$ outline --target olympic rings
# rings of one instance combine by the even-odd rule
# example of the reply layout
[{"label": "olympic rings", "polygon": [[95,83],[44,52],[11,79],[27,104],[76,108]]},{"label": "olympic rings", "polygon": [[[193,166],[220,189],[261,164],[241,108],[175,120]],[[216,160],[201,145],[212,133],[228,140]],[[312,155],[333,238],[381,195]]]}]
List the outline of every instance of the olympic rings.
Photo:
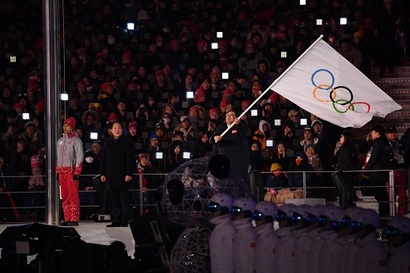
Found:
[{"label": "olympic rings", "polygon": [[[349,87],[345,86],[338,86],[334,87],[335,83],[335,78],[333,74],[330,70],[326,69],[318,69],[312,74],[311,79],[312,84],[315,88],[313,89],[312,96],[317,100],[321,102],[331,102],[334,110],[338,113],[346,113],[348,110],[355,111],[355,105],[364,105],[366,108],[366,113],[370,112],[371,106],[368,102],[353,102],[354,96],[352,91]],[[318,73],[326,73],[330,76],[331,84],[316,84],[315,79]],[[349,95],[350,99],[345,99],[343,98],[337,99],[337,95],[336,90],[342,91],[340,90],[346,90]],[[319,90],[329,91],[329,99],[322,99],[317,96],[317,91]],[[338,106],[344,106],[343,109],[339,109]],[[347,92],[338,92],[339,94],[343,94]]]}]

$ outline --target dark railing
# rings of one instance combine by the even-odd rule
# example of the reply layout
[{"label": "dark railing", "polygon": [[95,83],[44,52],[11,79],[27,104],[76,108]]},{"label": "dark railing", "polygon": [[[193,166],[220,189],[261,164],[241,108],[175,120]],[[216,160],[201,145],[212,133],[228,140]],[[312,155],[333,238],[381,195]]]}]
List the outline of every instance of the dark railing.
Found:
[{"label": "dark railing", "polygon": [[[47,195],[45,190],[41,191],[20,191],[0,192],[0,197],[4,197],[9,198],[16,197],[15,199],[21,201],[8,206],[0,203],[0,215],[6,210],[14,212],[14,214],[24,215],[25,212],[31,210],[41,210],[45,212]],[[132,198],[135,202],[131,204],[138,212],[139,215],[142,215],[146,209],[154,207],[158,204],[154,203],[148,203],[144,202],[144,193],[141,189],[143,184],[143,176],[160,176],[165,178],[167,174],[161,173],[159,174],[134,174],[134,178],[137,178],[136,184],[129,192],[135,192],[136,200]],[[377,186],[378,188],[382,187],[388,189],[390,210],[390,216],[396,216],[396,190],[400,187],[408,187],[408,185],[395,185],[394,180],[394,170],[385,170],[369,171],[357,170],[355,171],[345,171],[359,174],[373,172],[389,172],[389,180],[387,186]],[[302,172],[303,178],[303,187],[302,185],[303,194],[302,199],[306,200],[307,198],[306,193],[310,190],[336,190],[335,186],[308,187],[306,183],[306,176],[308,172]],[[24,205],[28,203],[21,200],[26,200],[26,198],[32,198],[35,196],[42,196],[44,201],[44,205]],[[103,204],[80,204],[82,210],[87,209],[94,209],[97,213]],[[79,190],[80,194],[94,193],[98,192],[94,189],[92,190]],[[3,176],[4,179],[11,178],[27,178],[31,176]],[[329,171],[316,171],[313,173],[317,174],[334,173]],[[8,222],[19,221],[18,216],[13,219],[7,219]],[[368,203],[377,202],[376,200],[371,198],[365,201]],[[272,174],[263,171],[260,175],[265,176]],[[261,187],[264,194],[269,189],[265,187]],[[255,199],[260,202],[260,196],[255,195]],[[297,172],[286,171],[287,174],[296,173],[301,173]],[[251,183],[250,188],[255,187],[251,178]],[[371,187],[364,185],[359,185],[362,188]],[[97,174],[91,174],[83,176],[91,176],[93,177]],[[259,183],[264,185],[265,181],[259,181]],[[147,189],[147,191],[157,191],[152,189]],[[27,220],[23,216],[21,220]],[[355,190],[359,188],[358,186],[355,186]],[[0,219],[0,221],[4,221],[4,219]],[[43,181],[46,181],[45,176]]]}]

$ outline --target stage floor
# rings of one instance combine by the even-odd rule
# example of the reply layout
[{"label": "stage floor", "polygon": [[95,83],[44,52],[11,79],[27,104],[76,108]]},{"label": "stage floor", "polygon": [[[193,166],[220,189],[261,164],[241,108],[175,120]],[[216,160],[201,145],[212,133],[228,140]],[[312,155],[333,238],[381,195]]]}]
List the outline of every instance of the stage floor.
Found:
[{"label": "stage floor", "polygon": [[[110,223],[105,222],[81,221],[78,227],[73,227],[81,237],[82,240],[88,243],[98,244],[103,245],[110,245],[114,241],[120,241],[124,243],[126,247],[129,256],[133,258],[134,256],[134,239],[130,227],[115,227],[107,228],[106,225]],[[8,226],[23,225],[31,224],[28,222],[26,223],[0,223],[0,235]],[[40,224],[46,224],[43,222],[37,222]]]}]

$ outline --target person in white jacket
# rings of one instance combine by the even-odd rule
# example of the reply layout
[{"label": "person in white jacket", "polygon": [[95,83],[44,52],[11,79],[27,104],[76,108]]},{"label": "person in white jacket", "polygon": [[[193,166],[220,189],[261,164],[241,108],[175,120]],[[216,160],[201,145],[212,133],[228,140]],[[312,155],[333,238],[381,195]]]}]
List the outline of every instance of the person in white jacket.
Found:
[{"label": "person in white jacket", "polygon": [[254,254],[256,246],[257,236],[253,229],[252,220],[252,214],[256,205],[256,203],[252,198],[248,197],[243,197],[236,200],[233,205],[231,212],[232,212],[232,219],[233,223],[237,230],[237,232],[234,238],[233,247],[233,257],[234,273],[255,273],[254,258]]},{"label": "person in white jacket", "polygon": [[233,196],[223,193],[216,193],[209,199],[208,209],[210,213],[210,223],[215,225],[210,237],[210,253],[211,269],[212,273],[233,273],[233,260],[232,256],[233,250],[233,240],[236,233],[236,229],[231,221],[231,209],[234,202]]},{"label": "person in white jacket", "polygon": [[293,204],[285,204],[279,208],[276,218],[279,224],[279,228],[276,232],[279,237],[276,250],[274,257],[274,273],[292,273],[294,268],[293,246],[294,242],[294,238],[292,234],[292,223],[291,218],[295,209],[297,206]]},{"label": "person in white jacket", "polygon": [[390,257],[388,264],[388,273],[398,273],[409,272],[410,268],[410,214],[402,216],[398,216],[390,220],[387,225],[385,232],[388,242]]},{"label": "person in white jacket", "polygon": [[371,209],[365,209],[358,213],[356,223],[351,222],[359,227],[359,231],[356,235],[356,239],[353,243],[357,246],[353,254],[353,258],[350,262],[353,266],[351,273],[366,273],[370,272],[375,273],[387,273],[388,267],[387,268],[388,258],[386,247],[384,243],[378,239],[378,235],[376,229],[380,227],[380,221],[379,214],[375,211]]},{"label": "person in white jacket", "polygon": [[302,236],[298,236],[295,240],[293,250],[294,248],[295,261],[294,268],[294,272],[303,273],[308,272],[309,264],[310,266],[309,255],[310,249],[314,240],[318,236],[321,230],[320,225],[318,219],[322,210],[324,206],[318,205],[310,208],[307,215],[304,220],[307,227],[306,233]]},{"label": "person in white jacket", "polygon": [[255,273],[271,273],[274,266],[273,261],[274,255],[276,251],[276,246],[278,239],[277,235],[273,228],[274,220],[278,210],[278,208],[273,202],[262,201],[257,204],[253,213],[253,219],[256,226],[254,230],[258,237],[256,244],[254,260],[255,268]]}]

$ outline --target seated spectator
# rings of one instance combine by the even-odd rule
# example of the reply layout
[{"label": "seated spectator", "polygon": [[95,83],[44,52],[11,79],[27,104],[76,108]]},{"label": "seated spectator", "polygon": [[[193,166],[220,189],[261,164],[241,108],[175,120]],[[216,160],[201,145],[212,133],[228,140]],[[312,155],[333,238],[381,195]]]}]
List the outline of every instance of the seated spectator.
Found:
[{"label": "seated spectator", "polygon": [[280,132],[276,135],[277,142],[283,143],[286,149],[294,152],[295,151],[297,146],[295,145],[295,141],[297,145],[297,137],[295,133],[295,128],[291,122],[285,122],[282,126]]},{"label": "seated spectator", "polygon": [[[315,171],[323,171],[324,169],[323,165],[322,160],[316,150],[314,145],[312,144],[310,144],[306,146],[306,148],[305,152],[308,158],[308,163],[312,166]],[[317,175],[319,175],[318,173]]]},{"label": "seated spectator", "polygon": [[282,168],[280,164],[276,163],[272,163],[270,170],[271,174],[269,174],[269,175],[266,182],[265,187],[270,188],[275,188],[288,187],[288,181],[286,176],[284,172],[282,172]]},{"label": "seated spectator", "polygon": [[252,140],[250,144],[250,170],[257,170],[261,172],[264,171],[264,161],[262,155],[261,148],[261,144],[259,140]]},{"label": "seated spectator", "polygon": [[195,154],[194,156],[197,157],[209,156],[210,157],[212,153],[212,146],[209,142],[209,136],[206,131],[203,131],[199,133],[199,139],[196,145]]},{"label": "seated spectator", "polygon": [[306,186],[309,187],[315,186],[314,174],[313,173],[314,170],[312,166],[308,163],[308,159],[304,151],[299,151],[295,153],[295,154],[292,161],[291,160],[291,165],[288,174],[288,181],[289,187],[296,187],[300,188],[303,187],[304,183],[303,172],[306,172]]},{"label": "seated spectator", "polygon": [[169,146],[168,156],[166,164],[166,169],[168,173],[173,171],[180,165],[186,161],[186,160],[183,155],[183,153],[187,151],[187,147],[185,143],[183,141],[179,140],[174,140],[176,141],[171,142]]},{"label": "seated spectator", "polygon": [[272,162],[277,163],[279,163],[282,167],[283,170],[289,170],[291,165],[291,157],[288,155],[286,146],[281,142],[277,142],[276,144],[276,148],[273,153],[273,155]]},{"label": "seated spectator", "polygon": [[[160,186],[161,178],[158,174],[159,170],[151,165],[150,158],[149,154],[144,153],[140,153],[138,157],[137,174],[152,174],[150,175],[142,175],[142,177],[138,176],[137,179],[138,186],[141,178],[142,180],[142,190],[144,197],[144,204],[157,204],[156,189]],[[134,197],[130,200],[137,200],[134,193]]]},{"label": "seated spectator", "polygon": [[303,150],[305,153],[308,146],[311,145],[315,146],[315,151],[319,151],[319,147],[320,143],[319,142],[319,138],[315,136],[314,135],[310,126],[305,126],[303,130],[303,137],[301,141],[299,142],[300,146],[299,145],[298,150]]},{"label": "seated spectator", "polygon": [[194,139],[194,137],[196,129],[192,126],[188,116],[185,115],[180,118],[180,122],[178,126],[177,125],[174,131],[181,131],[183,134],[185,143],[186,142]]},{"label": "seated spectator", "polygon": [[[86,150],[84,154],[84,159],[82,171],[79,181],[79,191],[80,189],[79,195],[81,207],[82,206],[95,206],[99,204],[101,208],[103,205],[98,203],[98,198],[97,194],[94,190],[94,184],[93,177],[100,172],[100,162],[97,160],[95,160],[95,156],[92,150]],[[93,214],[98,212],[96,208],[89,207],[83,208],[81,210],[81,215],[83,219],[87,219]]]},{"label": "seated spectator", "polygon": [[267,140],[272,140],[271,137],[271,127],[268,121],[263,119],[259,123],[259,129],[254,132],[252,139],[254,140],[258,140],[261,144],[261,151],[264,151],[268,149],[267,142]]},{"label": "seated spectator", "polygon": [[[38,155],[33,155],[30,159],[31,165],[32,177],[31,175],[28,181],[28,186],[27,190],[31,193],[25,194],[24,199],[24,206],[31,207],[40,207],[45,205],[45,180],[42,173],[42,160]],[[26,213],[26,218],[31,221],[36,221],[39,219],[44,219],[44,208],[30,208]],[[39,191],[43,193],[34,193]]]}]

